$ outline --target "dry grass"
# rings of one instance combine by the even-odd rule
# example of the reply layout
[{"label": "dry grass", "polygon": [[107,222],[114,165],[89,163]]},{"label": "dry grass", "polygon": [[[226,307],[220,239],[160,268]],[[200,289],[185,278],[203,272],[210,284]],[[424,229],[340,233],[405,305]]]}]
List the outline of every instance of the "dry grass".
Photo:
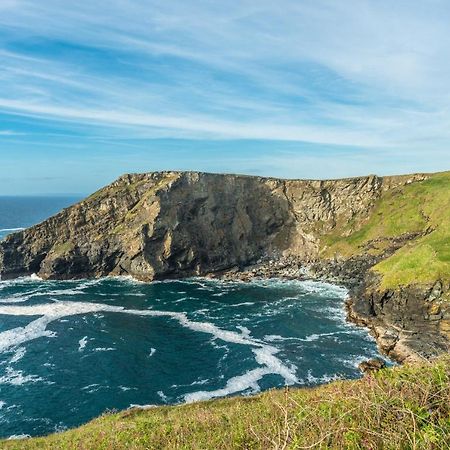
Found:
[{"label": "dry grass", "polygon": [[357,381],[340,381],[316,388],[274,390],[255,397],[225,399],[180,406],[127,411],[117,414],[105,415],[77,429],[43,438],[1,443],[5,449],[36,449],[40,448],[65,449],[268,449],[450,449],[450,357],[446,356],[430,363],[386,369]]}]

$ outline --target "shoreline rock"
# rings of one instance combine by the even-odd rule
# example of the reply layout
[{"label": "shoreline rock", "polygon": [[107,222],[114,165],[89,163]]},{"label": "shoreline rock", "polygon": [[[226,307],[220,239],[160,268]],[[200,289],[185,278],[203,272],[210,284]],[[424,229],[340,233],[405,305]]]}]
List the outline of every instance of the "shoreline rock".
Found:
[{"label": "shoreline rock", "polygon": [[384,368],[386,367],[386,363],[382,360],[379,358],[372,358],[362,362],[358,365],[358,367],[362,373],[363,372],[366,375]]},{"label": "shoreline rock", "polygon": [[337,180],[287,180],[236,175],[225,175],[194,172],[156,172],[125,175],[80,202],[39,224],[10,235],[0,242],[0,278],[5,279],[34,274],[44,279],[69,279],[127,275],[143,281],[200,276],[217,277],[247,281],[254,278],[317,279],[344,285],[349,289],[347,311],[349,320],[369,328],[384,352],[399,361],[407,361],[448,351],[450,339],[450,312],[448,306],[450,279],[434,280],[432,285],[414,286],[400,286],[393,290],[380,290],[379,283],[371,268],[405,246],[432,232],[428,225],[421,231],[405,232],[396,236],[380,237],[367,241],[354,252],[324,256],[329,242],[322,242],[323,236],[342,240],[356,232],[370,219],[380,199],[395,192],[400,198],[406,186],[429,179],[430,175],[422,174],[388,177],[367,176]]},{"label": "shoreline rock", "polygon": [[[309,265],[302,265],[301,261],[295,258],[282,258],[278,260],[262,261],[244,268],[235,268],[224,272],[209,274],[208,278],[216,278],[227,281],[241,281],[246,282],[256,279],[262,279],[279,278],[289,280],[304,280],[313,279],[345,286],[349,291],[349,295],[345,302],[346,316],[348,321],[358,326],[367,328],[376,341],[379,349],[382,354],[399,363],[413,363],[420,362],[450,351],[449,342],[438,331],[437,323],[433,325],[423,317],[417,316],[406,326],[401,327],[389,321],[390,317],[388,313],[383,317],[375,313],[364,289],[370,263],[365,266],[365,270],[361,271],[349,270],[349,261],[341,262],[346,267],[336,268],[337,263],[333,264],[334,269],[327,274],[325,267],[331,267],[328,262],[319,269],[320,263],[316,262]],[[405,320],[405,311],[404,306],[400,318]],[[361,270],[361,262],[357,261],[356,266]],[[433,288],[432,295],[436,295],[437,289]],[[423,302],[427,295],[423,293]],[[395,299],[395,294],[390,297]]]}]

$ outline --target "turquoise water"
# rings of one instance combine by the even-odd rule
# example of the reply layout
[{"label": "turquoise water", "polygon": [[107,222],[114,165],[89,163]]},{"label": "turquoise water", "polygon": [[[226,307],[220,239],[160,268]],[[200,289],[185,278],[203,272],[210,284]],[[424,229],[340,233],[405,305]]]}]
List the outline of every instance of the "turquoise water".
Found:
[{"label": "turquoise water", "polygon": [[354,378],[360,376],[356,366],[359,361],[377,354],[375,344],[365,331],[345,322],[342,305],[346,290],[325,283],[272,281],[247,283],[229,283],[199,279],[143,284],[127,279],[110,279],[65,282],[43,281],[28,278],[0,283],[0,436],[42,434],[81,424],[109,409],[123,409],[134,405],[179,403],[235,394],[250,394],[260,390],[288,385],[314,385],[338,378]]},{"label": "turquoise water", "polygon": [[0,283],[0,436],[39,435],[79,425],[108,410],[125,409],[133,405],[156,405],[188,402],[235,394],[247,395],[266,389],[288,385],[315,385],[339,378],[355,378],[360,376],[357,365],[361,360],[378,355],[375,343],[365,330],[346,323],[343,307],[346,291],[342,288],[321,282],[269,280],[246,283],[213,281],[202,279],[148,283],[140,283],[127,278],[68,281],[43,281],[34,276]]}]

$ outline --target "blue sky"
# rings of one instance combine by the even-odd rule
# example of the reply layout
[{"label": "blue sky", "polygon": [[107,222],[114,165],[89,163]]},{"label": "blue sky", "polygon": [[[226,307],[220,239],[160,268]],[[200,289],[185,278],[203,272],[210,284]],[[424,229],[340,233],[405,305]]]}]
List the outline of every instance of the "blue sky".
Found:
[{"label": "blue sky", "polygon": [[372,173],[385,174],[450,170],[450,3],[446,0],[344,0],[214,1],[208,0],[77,0],[0,0],[0,194],[89,193],[123,173],[173,169],[244,173],[292,178],[332,178]]}]

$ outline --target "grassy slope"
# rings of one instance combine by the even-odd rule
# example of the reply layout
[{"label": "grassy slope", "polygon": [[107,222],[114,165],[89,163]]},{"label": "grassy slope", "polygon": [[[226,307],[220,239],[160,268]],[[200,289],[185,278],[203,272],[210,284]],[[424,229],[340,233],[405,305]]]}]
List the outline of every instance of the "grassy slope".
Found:
[{"label": "grassy slope", "polygon": [[427,180],[388,191],[383,194],[369,220],[363,227],[352,232],[353,223],[323,238],[322,242],[323,246],[322,253],[325,257],[340,254],[347,257],[360,254],[366,251],[375,254],[382,252],[389,244],[389,239],[412,233],[422,233],[426,231],[430,233],[416,239],[397,251],[394,255],[375,266],[374,270],[382,275],[381,288],[390,288],[417,283],[431,283],[439,279],[450,281],[450,171],[433,175]]},{"label": "grassy slope", "polygon": [[75,430],[31,440],[2,442],[2,448],[23,450],[43,448],[62,449],[181,449],[287,448],[368,449],[382,448],[395,449],[450,449],[450,357],[444,357],[432,363],[425,363],[421,366],[404,366],[383,370],[374,375],[355,381],[340,381],[315,388],[270,391],[255,397],[225,399],[180,406],[128,411],[117,414],[105,415]]}]

